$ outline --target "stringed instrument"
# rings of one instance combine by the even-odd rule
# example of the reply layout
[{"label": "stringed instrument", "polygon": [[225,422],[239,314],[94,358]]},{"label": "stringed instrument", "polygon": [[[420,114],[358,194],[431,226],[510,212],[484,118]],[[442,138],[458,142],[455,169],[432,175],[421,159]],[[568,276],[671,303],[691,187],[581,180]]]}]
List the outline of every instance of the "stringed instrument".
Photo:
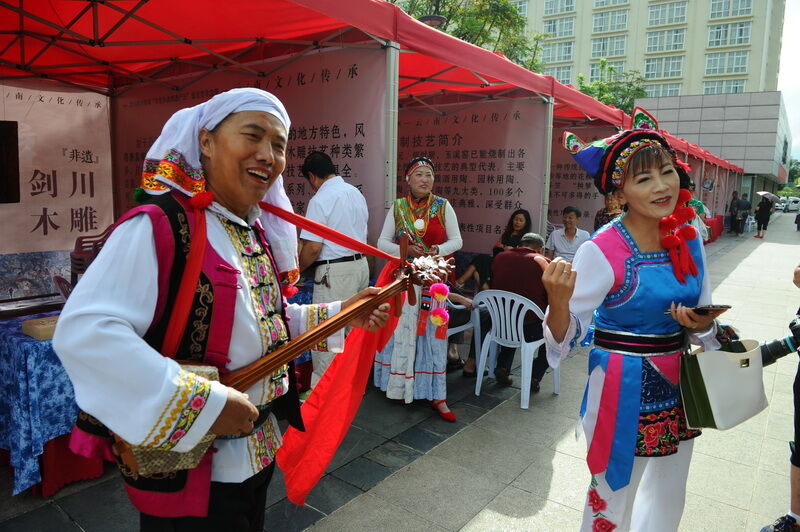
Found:
[{"label": "stringed instrument", "polygon": [[[402,295],[406,292],[410,306],[416,304],[416,293],[414,285],[426,285],[444,281],[453,267],[451,261],[446,261],[442,258],[421,257],[410,262],[404,259],[395,273],[396,279],[391,283],[383,287],[377,294],[364,298],[290,341],[285,345],[246,366],[222,375],[220,381],[224,384],[243,392],[262,379],[270,375],[277,369],[290,362],[325,339],[346,326],[354,319],[366,317],[383,303],[394,299],[396,316],[400,315],[402,308]],[[400,257],[406,257],[410,241],[404,233],[400,239]]]}]

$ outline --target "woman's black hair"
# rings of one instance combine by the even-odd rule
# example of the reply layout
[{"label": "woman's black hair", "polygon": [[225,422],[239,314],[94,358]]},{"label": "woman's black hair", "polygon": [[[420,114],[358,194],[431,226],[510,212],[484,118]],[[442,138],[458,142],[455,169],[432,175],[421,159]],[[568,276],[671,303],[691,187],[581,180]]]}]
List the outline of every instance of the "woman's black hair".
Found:
[{"label": "woman's black hair", "polygon": [[520,237],[525,234],[531,231],[532,222],[530,214],[526,209],[516,209],[510,216],[506,228],[501,237],[501,242],[506,243],[514,230],[513,225],[513,219],[519,214],[523,215],[525,219],[525,224],[519,234]]}]

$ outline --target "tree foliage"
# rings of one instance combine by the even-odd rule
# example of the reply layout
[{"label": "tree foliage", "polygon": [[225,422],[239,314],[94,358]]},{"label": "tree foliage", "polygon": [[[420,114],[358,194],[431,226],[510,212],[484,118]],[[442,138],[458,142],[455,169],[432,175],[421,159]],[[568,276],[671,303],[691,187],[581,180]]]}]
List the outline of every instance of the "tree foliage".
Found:
[{"label": "tree foliage", "polygon": [[448,20],[438,29],[465,41],[495,52],[501,52],[509,59],[534,72],[540,72],[542,68],[541,57],[542,41],[548,34],[534,33],[527,31],[527,20],[509,0],[389,0],[398,5],[410,15],[416,18],[426,15],[439,15]]},{"label": "tree foliage", "polygon": [[798,181],[800,180],[800,160],[796,159],[791,159],[789,163],[788,174],[788,183],[798,185]]},{"label": "tree foliage", "polygon": [[577,78],[579,90],[603,103],[615,106],[629,114],[632,112],[636,98],[646,97],[647,93],[644,88],[645,79],[638,70],[629,70],[619,74],[614,66],[609,64],[606,59],[599,59],[599,78],[595,81],[587,83],[584,74],[578,74]]}]

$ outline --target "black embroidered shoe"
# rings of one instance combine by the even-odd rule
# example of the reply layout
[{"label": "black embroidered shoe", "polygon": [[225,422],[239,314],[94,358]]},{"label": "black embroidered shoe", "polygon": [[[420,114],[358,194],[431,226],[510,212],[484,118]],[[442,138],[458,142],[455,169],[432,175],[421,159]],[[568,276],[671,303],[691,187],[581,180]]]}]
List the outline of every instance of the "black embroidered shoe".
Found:
[{"label": "black embroidered shoe", "polygon": [[778,518],[770,525],[763,527],[760,532],[800,532],[800,524],[791,516],[787,514]]}]

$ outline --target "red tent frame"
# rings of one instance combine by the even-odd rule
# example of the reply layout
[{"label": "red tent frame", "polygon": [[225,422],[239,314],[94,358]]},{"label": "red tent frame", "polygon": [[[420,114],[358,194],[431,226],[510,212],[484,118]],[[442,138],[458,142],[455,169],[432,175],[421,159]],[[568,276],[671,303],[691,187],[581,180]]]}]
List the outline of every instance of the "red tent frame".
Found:
[{"label": "red tent frame", "polygon": [[[222,68],[262,78],[308,52],[327,46],[401,48],[396,88],[403,105],[436,110],[429,101],[447,93],[477,102],[508,96],[521,89],[538,95],[553,105],[553,117],[580,120],[602,120],[616,127],[625,127],[631,119],[620,110],[603,104],[552,77],[535,74],[497,54],[461,41],[420,23],[393,4],[379,0],[228,0],[224,4],[213,0],[158,0],[0,0],[0,80],[35,78],[52,80],[115,97],[137,84],[150,83],[178,91]],[[738,173],[744,170],[682,139],[670,138],[676,149]],[[285,61],[267,71],[252,66],[256,61],[285,56]],[[197,74],[178,85],[174,77],[189,73]]]}]

